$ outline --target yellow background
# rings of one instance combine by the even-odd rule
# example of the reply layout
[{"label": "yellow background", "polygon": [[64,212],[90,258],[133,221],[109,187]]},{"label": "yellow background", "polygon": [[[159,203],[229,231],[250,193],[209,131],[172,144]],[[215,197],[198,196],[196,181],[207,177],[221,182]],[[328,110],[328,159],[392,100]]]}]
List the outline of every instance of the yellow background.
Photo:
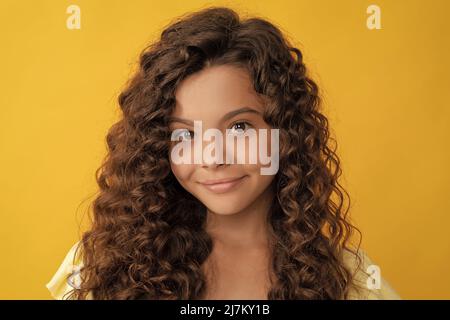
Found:
[{"label": "yellow background", "polygon": [[[0,299],[49,299],[50,295],[45,287],[69,249],[79,237],[92,195],[96,190],[94,174],[105,152],[105,134],[118,115],[117,96],[130,74],[139,52],[175,16],[213,4],[224,4],[240,11],[263,16],[280,26],[303,52],[312,75],[320,85],[333,132],[337,139],[344,172],[343,182],[352,196],[352,217],[363,233],[363,247],[380,267],[382,274],[404,299],[450,299],[450,235],[449,170],[450,156],[449,23],[450,2],[445,0],[417,1],[408,0],[284,1],[138,1],[2,1],[0,5],[0,30],[1,38],[0,61],[1,83],[0,106],[0,194],[1,234]],[[380,6],[382,30],[368,30],[366,8],[373,3]],[[71,3],[81,7],[81,30],[66,29],[67,8]]]}]

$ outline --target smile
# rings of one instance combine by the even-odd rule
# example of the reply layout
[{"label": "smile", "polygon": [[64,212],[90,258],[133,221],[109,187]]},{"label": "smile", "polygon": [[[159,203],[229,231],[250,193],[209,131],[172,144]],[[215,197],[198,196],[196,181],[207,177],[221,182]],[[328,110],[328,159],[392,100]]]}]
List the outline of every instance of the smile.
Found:
[{"label": "smile", "polygon": [[208,180],[200,182],[199,183],[207,189],[215,193],[224,193],[232,190],[242,183],[242,181],[248,176],[241,176],[243,177],[227,179],[213,180]]}]

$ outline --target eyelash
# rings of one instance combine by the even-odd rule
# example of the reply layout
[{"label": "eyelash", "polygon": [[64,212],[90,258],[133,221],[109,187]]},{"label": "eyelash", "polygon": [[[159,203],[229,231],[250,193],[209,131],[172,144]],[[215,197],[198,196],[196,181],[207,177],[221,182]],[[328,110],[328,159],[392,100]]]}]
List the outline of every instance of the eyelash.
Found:
[{"label": "eyelash", "polygon": [[235,126],[237,124],[245,124],[246,126],[253,127],[250,123],[246,121],[240,120],[241,121],[237,121],[232,124],[231,127]]},{"label": "eyelash", "polygon": [[[246,126],[253,127],[248,121],[238,120],[240,121],[237,121],[232,124],[231,124],[230,128],[231,128],[237,124],[245,124]],[[192,131],[188,131],[191,135],[192,138],[194,136],[194,132]]]}]

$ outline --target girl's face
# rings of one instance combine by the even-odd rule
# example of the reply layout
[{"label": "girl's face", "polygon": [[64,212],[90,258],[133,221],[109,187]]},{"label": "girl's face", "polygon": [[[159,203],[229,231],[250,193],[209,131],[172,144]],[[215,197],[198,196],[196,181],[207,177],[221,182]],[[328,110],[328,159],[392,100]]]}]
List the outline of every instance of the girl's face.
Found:
[{"label": "girl's face", "polygon": [[[271,154],[270,126],[263,120],[262,115],[264,107],[263,102],[254,90],[249,75],[246,70],[230,65],[222,65],[207,68],[189,76],[180,83],[175,93],[176,105],[170,121],[170,130],[182,129],[177,136],[179,141],[171,141],[171,152],[176,145],[182,144],[186,147],[191,144],[191,159],[190,164],[176,164],[170,151],[171,169],[178,182],[190,193],[200,201],[212,212],[217,214],[228,215],[240,212],[254,203],[257,199],[270,195],[272,191],[270,187],[275,175],[262,175],[260,168],[269,166],[260,162],[259,149],[260,134],[259,129],[267,129],[267,152]],[[226,142],[227,134],[231,133],[239,135],[247,132],[251,128],[256,131],[257,141],[257,162],[250,163],[249,153],[256,151],[251,147],[247,138],[241,147],[245,148],[245,164],[237,163],[238,146],[235,142],[234,150]],[[209,129],[214,128],[220,130],[223,136],[222,142],[223,146],[222,151],[223,161],[215,161],[214,157],[205,157],[203,151],[216,140],[194,136],[194,121],[201,121],[202,133]],[[201,163],[194,164],[194,139],[200,139]],[[227,152],[234,159],[234,163],[226,162]],[[205,152],[215,157],[215,152]],[[227,133],[226,129],[232,130]]]}]

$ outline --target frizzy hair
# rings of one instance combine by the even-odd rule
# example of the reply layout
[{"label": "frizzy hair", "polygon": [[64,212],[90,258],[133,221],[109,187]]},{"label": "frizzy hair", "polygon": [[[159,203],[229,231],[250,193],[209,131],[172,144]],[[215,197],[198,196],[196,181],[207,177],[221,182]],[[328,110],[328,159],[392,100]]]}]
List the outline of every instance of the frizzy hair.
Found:
[{"label": "frizzy hair", "polygon": [[92,225],[82,236],[80,249],[82,253],[81,286],[70,292],[69,299],[85,299],[90,291],[95,299],[202,299],[208,285],[201,267],[213,249],[212,240],[204,229],[206,215],[205,206],[180,186],[170,169],[169,156],[170,134],[167,121],[175,106],[175,91],[179,83],[188,76],[207,67],[226,64],[244,68],[249,72],[256,92],[266,98],[264,120],[271,126],[280,130],[280,153],[279,170],[274,180],[275,198],[268,217],[273,231],[271,267],[276,277],[268,293],[268,299],[346,299],[352,283],[352,270],[342,261],[344,250],[353,253],[361,262],[356,250],[350,247],[351,236],[357,228],[350,223],[348,215],[349,208],[344,206],[348,194],[338,182],[341,171],[335,140],[331,138],[327,119],[321,112],[321,101],[317,84],[308,76],[301,51],[290,44],[278,27],[262,18],[251,17],[244,19],[231,9],[223,7],[210,7],[181,17],[164,29],[159,39],[143,49],[139,57],[139,67],[119,96],[118,101],[123,115],[110,129],[106,137],[108,152],[96,175],[99,191],[93,203]]}]

